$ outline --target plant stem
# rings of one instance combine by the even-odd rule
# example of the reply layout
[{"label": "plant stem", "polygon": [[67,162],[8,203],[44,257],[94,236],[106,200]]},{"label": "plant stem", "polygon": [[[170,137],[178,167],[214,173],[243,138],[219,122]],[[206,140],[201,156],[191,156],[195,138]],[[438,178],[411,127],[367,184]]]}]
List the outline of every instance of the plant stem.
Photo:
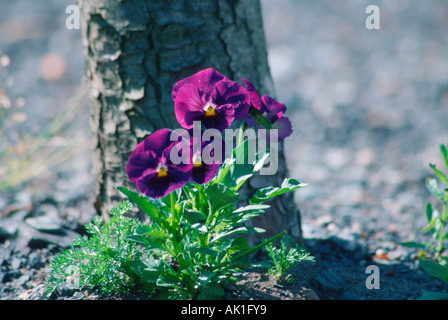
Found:
[{"label": "plant stem", "polygon": [[[178,220],[179,220],[177,216],[176,209],[176,203],[175,194],[176,193],[172,192],[170,194],[171,210],[173,222],[173,227],[175,227],[176,228],[179,222]],[[177,225],[174,225],[175,224]]]},{"label": "plant stem", "polygon": [[178,259],[179,265],[183,266],[184,268],[185,262],[184,257],[180,254],[182,250],[181,248],[180,241],[182,235],[179,227],[180,225],[180,217],[177,215],[176,204],[175,192],[171,192],[170,194],[171,210],[172,216],[173,236],[172,240],[173,244],[173,249],[172,253],[174,258]]},{"label": "plant stem", "polygon": [[243,139],[244,133],[245,124],[246,123],[242,122],[239,128],[239,133],[238,138],[237,147],[241,145],[243,143]]},{"label": "plant stem", "polygon": [[448,217],[448,210],[447,201],[444,201],[443,207],[443,211],[440,223],[441,223],[441,225],[438,237],[439,242],[438,245],[437,250],[437,254],[438,258],[441,258],[441,256],[444,250],[443,242],[444,242],[445,225],[447,221]]}]

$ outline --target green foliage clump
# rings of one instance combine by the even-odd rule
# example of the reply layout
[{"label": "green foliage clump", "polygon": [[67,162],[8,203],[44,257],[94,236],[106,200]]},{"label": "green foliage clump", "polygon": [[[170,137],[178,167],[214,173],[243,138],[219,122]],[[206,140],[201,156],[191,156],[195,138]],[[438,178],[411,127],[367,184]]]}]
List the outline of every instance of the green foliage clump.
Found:
[{"label": "green foliage clump", "polygon": [[[87,226],[91,237],[78,237],[71,248],[61,253],[51,264],[52,273],[48,283],[49,293],[75,277],[78,288],[97,289],[104,293],[119,292],[126,292],[135,287],[145,290],[152,298],[165,299],[221,299],[225,297],[225,288],[248,268],[269,266],[267,262],[253,263],[250,258],[253,253],[285,235],[284,231],[252,247],[247,242],[247,233],[264,233],[264,229],[245,225],[247,221],[264,213],[271,206],[265,203],[282,194],[296,190],[306,185],[295,179],[285,179],[280,186],[259,189],[249,200],[249,205],[238,206],[240,199],[239,191],[245,182],[262,168],[268,158],[268,154],[257,154],[256,160],[251,163],[242,163],[236,160],[248,155],[248,144],[247,140],[234,150],[232,157],[226,160],[214,178],[205,184],[198,184],[190,181],[181,189],[172,192],[163,198],[152,198],[121,187],[116,188],[129,199],[113,209],[110,222],[102,224],[99,217]],[[148,224],[123,216],[131,207],[132,202],[149,218]],[[301,260],[306,258],[306,254],[301,250],[293,251],[285,260]]]},{"label": "green foliage clump", "polygon": [[72,289],[83,289],[98,290],[104,294],[117,292],[126,293],[136,285],[135,276],[130,267],[130,262],[142,257],[142,252],[136,243],[128,241],[127,237],[133,234],[141,223],[137,219],[126,217],[125,214],[132,208],[132,204],[127,200],[115,206],[111,211],[110,221],[104,223],[99,216],[85,226],[89,236],[78,236],[73,242],[71,248],[64,250],[49,263],[51,272],[47,284],[47,292],[50,296],[58,287],[67,286]]},{"label": "green foliage clump", "polygon": [[[427,225],[422,231],[431,233],[434,239],[434,243],[427,243],[423,242],[419,243],[411,241],[402,243],[402,245],[413,248],[417,248],[421,249],[419,256],[419,264],[431,277],[440,279],[448,284],[448,258],[446,254],[447,249],[446,242],[448,239],[448,175],[438,168],[433,164],[429,164],[437,178],[428,177],[425,182],[427,190],[436,198],[441,202],[440,206],[428,202],[426,206],[426,211]],[[448,294],[440,292],[425,292],[420,299],[429,300],[448,299]],[[443,157],[447,172],[448,170],[448,145],[440,144],[440,151]]]},{"label": "green foliage clump", "polygon": [[305,247],[298,244],[295,246],[288,246],[282,238],[280,242],[280,247],[274,247],[273,242],[269,243],[266,247],[268,254],[271,259],[273,266],[269,269],[269,273],[273,275],[278,282],[284,281],[288,271],[294,266],[298,263],[302,261],[315,261],[314,257],[312,257]]}]

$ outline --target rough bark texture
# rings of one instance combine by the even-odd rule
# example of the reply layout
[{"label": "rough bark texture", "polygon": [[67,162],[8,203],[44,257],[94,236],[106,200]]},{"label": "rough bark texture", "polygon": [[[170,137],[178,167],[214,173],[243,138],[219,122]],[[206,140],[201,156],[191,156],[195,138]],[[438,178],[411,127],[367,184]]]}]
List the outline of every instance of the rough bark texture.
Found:
[{"label": "rough bark texture", "polygon": [[[86,60],[86,76],[90,82],[90,93],[93,106],[92,126],[94,131],[95,149],[94,169],[98,179],[96,207],[99,213],[106,215],[112,205],[121,199],[115,188],[122,185],[132,188],[125,173],[125,167],[129,156],[137,143],[156,130],[162,128],[178,128],[171,96],[172,87],[175,82],[204,68],[213,67],[231,79],[239,81],[244,77],[251,80],[261,93],[275,96],[273,83],[270,74],[260,4],[258,0],[202,0],[198,1],[176,0],[171,1],[149,0],[80,0]],[[265,226],[269,234],[286,229],[294,237],[301,238],[300,215],[293,202],[293,194],[288,194],[272,203],[273,211],[259,219],[256,224]],[[277,175],[254,177],[246,191],[250,193],[264,185],[279,185],[287,174],[286,162],[280,145],[279,168]]]}]

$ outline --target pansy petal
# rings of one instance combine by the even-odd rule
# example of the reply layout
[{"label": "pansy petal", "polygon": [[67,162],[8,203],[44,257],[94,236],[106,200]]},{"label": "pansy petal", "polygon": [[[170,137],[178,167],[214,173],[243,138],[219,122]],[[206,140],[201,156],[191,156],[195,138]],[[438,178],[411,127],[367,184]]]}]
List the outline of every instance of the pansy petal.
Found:
[{"label": "pansy petal", "polygon": [[216,83],[222,80],[230,80],[213,68],[207,68],[209,69],[202,70],[191,76],[183,79],[175,83],[173,87],[172,95],[172,99],[175,100],[181,87],[187,84],[192,84],[200,88],[208,97],[211,93]]},{"label": "pansy petal", "polygon": [[157,172],[153,173],[147,174],[139,178],[136,184],[137,187],[140,192],[150,197],[154,198],[158,198],[163,197],[168,194],[169,180],[162,178],[158,178]]},{"label": "pansy petal", "polygon": [[[279,141],[281,141],[292,134],[293,130],[292,129],[292,125],[288,117],[283,117],[275,121],[272,125],[272,130],[277,130],[278,140]],[[270,137],[269,130],[267,130],[268,134],[266,138],[267,141],[270,142]],[[264,136],[263,133],[262,136]]]},{"label": "pansy petal", "polygon": [[247,92],[241,85],[234,81],[219,81],[216,85],[210,97],[210,101],[216,105],[225,105],[229,104],[233,106],[235,110],[235,119],[237,120],[242,119],[247,117],[250,105],[250,101],[249,96]]},{"label": "pansy petal", "polygon": [[266,108],[262,102],[261,98],[258,93],[253,84],[248,80],[244,78],[242,80],[245,85],[251,102],[254,107],[258,110],[262,112],[267,112]]},{"label": "pansy petal", "polygon": [[185,84],[179,91],[174,105],[176,118],[181,126],[188,129],[192,127],[191,119],[196,119],[189,113],[193,113],[197,115],[204,112],[204,107],[206,104],[205,95],[203,91],[195,85],[191,84]]},{"label": "pansy petal", "polygon": [[128,176],[130,180],[134,183],[139,179],[148,168],[156,168],[158,164],[157,159],[154,154],[154,153],[148,150],[147,152],[133,153],[131,156],[126,167],[126,171]]},{"label": "pansy petal", "polygon": [[166,147],[170,144],[171,144],[171,136],[173,132],[171,129],[164,128],[164,129],[157,130],[157,131],[152,134],[143,141],[145,150],[150,150],[154,152],[157,156],[161,156]]},{"label": "pansy petal", "polygon": [[266,95],[265,94],[262,98],[263,105],[264,104],[265,105],[267,110],[266,117],[267,118],[273,123],[283,116],[287,109],[285,104],[281,103],[277,101],[271,97]]}]

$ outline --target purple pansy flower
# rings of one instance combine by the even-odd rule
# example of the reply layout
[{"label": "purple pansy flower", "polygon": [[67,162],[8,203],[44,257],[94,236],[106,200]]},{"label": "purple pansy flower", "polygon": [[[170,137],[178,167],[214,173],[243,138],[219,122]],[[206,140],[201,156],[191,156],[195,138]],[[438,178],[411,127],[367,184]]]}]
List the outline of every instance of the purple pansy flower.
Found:
[{"label": "purple pansy flower", "polygon": [[[224,143],[222,139],[220,139],[217,141],[213,140],[213,142],[217,142],[212,145],[212,141],[196,141],[197,139],[191,136],[191,155],[193,166],[191,180],[199,184],[204,184],[208,182],[215,177],[223,161],[224,155]],[[221,155],[218,160],[214,158],[219,156],[218,155],[219,151]],[[217,150],[218,147],[221,150]],[[216,147],[214,146],[219,145]]]},{"label": "purple pansy flower", "polygon": [[[284,104],[277,101],[270,96],[264,95],[260,98],[259,94],[253,85],[250,81],[246,79],[242,79],[243,83],[246,85],[246,89],[249,95],[252,104],[254,108],[261,112],[272,124],[272,128],[278,130],[278,140],[280,141],[292,134],[292,125],[289,118],[283,116],[287,109],[287,108]],[[250,125],[255,125],[255,121],[253,119],[249,119],[245,122]]]},{"label": "purple pansy flower", "polygon": [[249,97],[246,90],[236,82],[230,80],[215,70],[210,67],[176,83],[173,88],[172,95],[175,105],[175,111],[176,117],[181,126],[188,129],[193,128],[193,121],[200,121],[205,128],[214,128],[222,131],[230,126],[234,120],[244,119],[247,116],[250,105]]},{"label": "purple pansy flower", "polygon": [[193,167],[191,173],[190,181],[200,184],[205,184],[215,177],[225,157],[224,141],[221,136],[214,135],[212,140],[202,141],[201,136],[198,137],[193,134],[193,129],[189,129],[180,134],[184,140],[182,141],[188,143],[189,153],[189,163],[193,163]]},{"label": "purple pansy flower", "polygon": [[193,164],[189,162],[174,165],[170,160],[170,154],[171,150],[178,142],[171,141],[172,130],[168,129],[160,129],[141,142],[131,154],[127,166],[127,173],[130,179],[136,186],[141,193],[153,198],[160,198],[164,197],[175,190],[183,187],[190,178]]}]

